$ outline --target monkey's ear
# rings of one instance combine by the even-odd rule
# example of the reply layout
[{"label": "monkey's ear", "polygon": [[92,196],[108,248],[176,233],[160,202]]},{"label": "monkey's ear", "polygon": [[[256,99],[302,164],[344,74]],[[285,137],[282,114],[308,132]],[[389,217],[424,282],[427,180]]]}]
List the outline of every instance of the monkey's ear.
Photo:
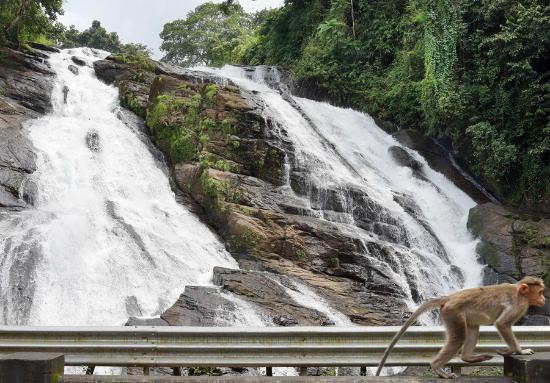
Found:
[{"label": "monkey's ear", "polygon": [[528,292],[529,290],[529,286],[525,283],[521,283],[519,286],[519,292],[524,294]]}]

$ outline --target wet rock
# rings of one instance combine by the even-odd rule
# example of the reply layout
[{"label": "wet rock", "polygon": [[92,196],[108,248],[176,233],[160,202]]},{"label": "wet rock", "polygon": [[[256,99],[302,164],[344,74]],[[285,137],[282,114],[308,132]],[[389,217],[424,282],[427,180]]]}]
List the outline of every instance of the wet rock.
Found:
[{"label": "wet rock", "polygon": [[391,146],[388,150],[392,157],[399,165],[410,168],[413,172],[414,176],[421,179],[426,180],[425,176],[423,173],[423,165],[418,161],[405,149],[399,146]]},{"label": "wet rock", "polygon": [[477,183],[473,176],[464,169],[458,169],[456,162],[450,155],[449,151],[437,141],[432,138],[423,135],[417,131],[409,129],[400,129],[392,134],[401,144],[418,152],[426,159],[431,168],[443,174],[462,190],[478,203],[485,203],[495,199],[490,193]]},{"label": "wet rock", "polygon": [[61,51],[57,48],[46,45],[34,42],[32,42],[28,44],[33,48],[49,52],[58,53]]},{"label": "wet rock", "polygon": [[86,66],[86,61],[76,56],[72,56],[71,59],[76,65],[81,66]]},{"label": "wet rock", "polygon": [[222,288],[246,299],[262,310],[270,314],[275,324],[280,325],[321,325],[321,326],[334,324],[332,321],[319,311],[304,307],[295,302],[292,298],[285,290],[283,286],[270,277],[265,273],[227,269],[219,267],[214,267],[214,283]]},{"label": "wet rock", "polygon": [[112,84],[116,79],[127,71],[127,66],[108,60],[98,60],[93,63],[94,70],[98,78],[102,80],[108,84]]},{"label": "wet rock", "polygon": [[140,307],[136,297],[134,296],[129,296],[125,298],[125,303],[127,314],[130,316],[142,316],[143,314]]},{"label": "wet rock", "polygon": [[468,227],[473,234],[481,239],[477,250],[487,264],[498,273],[517,280],[524,275],[532,275],[539,276],[546,272],[550,263],[550,219],[537,217],[491,203],[475,206],[469,212]]},{"label": "wet rock", "polygon": [[68,64],[68,68],[74,75],[78,75],[79,73],[79,68],[74,65],[70,64],[69,66]]},{"label": "wet rock", "polygon": [[51,110],[51,101],[50,97],[52,88],[52,83],[54,72],[49,68],[45,59],[34,55],[20,52],[5,48],[0,48],[0,56],[3,58],[0,66],[0,89],[4,89],[2,96],[17,102],[20,105],[28,109],[41,113],[45,113]]},{"label": "wet rock", "polygon": [[217,326],[230,325],[234,322],[235,316],[234,312],[236,308],[234,303],[221,296],[219,289],[210,287],[192,286],[187,286],[183,294],[181,294],[177,302],[162,314],[161,319],[172,326]]},{"label": "wet rock", "polygon": [[[489,203],[474,207],[470,210],[468,221],[468,229],[480,239],[477,250],[487,265],[484,276],[484,284],[515,283],[525,275],[530,275],[542,277],[548,285],[550,269],[550,219],[513,209]],[[546,318],[550,318],[550,293],[547,289],[547,301],[543,308],[530,307],[524,324],[535,323],[545,323]]]},{"label": "wet rock", "polygon": [[32,54],[27,54],[5,48],[0,48],[0,56],[5,59],[0,66],[0,89],[4,90],[0,97],[0,207],[15,210],[21,210],[33,204],[36,198],[37,191],[36,186],[28,177],[36,170],[34,147],[24,133],[23,123],[30,119],[36,118],[51,108],[50,94],[52,87],[53,73],[44,62],[42,55]]},{"label": "wet rock", "polygon": [[93,152],[99,152],[101,148],[100,143],[100,138],[99,133],[94,129],[92,129],[87,132],[86,137],[86,143],[89,149]]}]

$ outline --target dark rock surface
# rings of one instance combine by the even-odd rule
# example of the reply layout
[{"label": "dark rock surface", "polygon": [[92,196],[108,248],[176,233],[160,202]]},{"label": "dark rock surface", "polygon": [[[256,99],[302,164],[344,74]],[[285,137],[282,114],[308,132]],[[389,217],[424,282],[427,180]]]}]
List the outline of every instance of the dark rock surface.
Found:
[{"label": "dark rock surface", "polygon": [[161,315],[161,319],[173,326],[215,326],[230,325],[231,321],[234,317],[233,313],[236,309],[235,304],[221,296],[219,289],[209,287],[191,286],[187,286],[174,305],[167,310]]},{"label": "dark rock surface", "polygon": [[423,135],[418,131],[407,129],[400,129],[392,134],[396,140],[403,145],[420,153],[426,160],[431,168],[443,174],[462,190],[478,203],[483,203],[491,201],[497,202],[495,198],[486,190],[465,170],[461,168],[452,157],[447,149],[434,139]]},{"label": "dark rock surface", "polygon": [[[486,203],[472,208],[469,213],[468,226],[471,232],[480,239],[477,250],[483,260],[488,266],[485,272],[484,284],[515,283],[525,275],[542,277],[547,285],[550,285],[550,218],[541,215],[537,216],[510,208],[506,208],[492,203]],[[543,308],[530,307],[528,314],[521,323],[527,325],[546,325],[550,319],[550,290],[546,290],[547,301]]]},{"label": "dark rock surface", "polygon": [[72,56],[71,59],[76,65],[81,66],[86,66],[86,61],[76,56]]},{"label": "dark rock surface", "polygon": [[79,74],[79,70],[77,66],[70,64],[69,66],[68,64],[68,68],[74,75],[78,75]]},{"label": "dark rock surface", "polygon": [[36,118],[51,109],[50,95],[52,87],[52,80],[54,74],[44,62],[43,53],[31,51],[24,53],[1,47],[0,52],[0,207],[18,210],[22,209],[33,203],[36,197],[36,187],[29,179],[29,175],[36,170],[34,149],[23,131],[23,123],[30,119]]},{"label": "dark rock surface", "polygon": [[234,270],[218,267],[214,267],[214,284],[219,285],[223,290],[231,292],[252,303],[262,311],[267,312],[275,324],[283,326],[306,325],[312,325],[321,326],[335,324],[322,313],[316,310],[304,307],[295,302],[292,298],[286,291],[282,284],[265,272]]}]

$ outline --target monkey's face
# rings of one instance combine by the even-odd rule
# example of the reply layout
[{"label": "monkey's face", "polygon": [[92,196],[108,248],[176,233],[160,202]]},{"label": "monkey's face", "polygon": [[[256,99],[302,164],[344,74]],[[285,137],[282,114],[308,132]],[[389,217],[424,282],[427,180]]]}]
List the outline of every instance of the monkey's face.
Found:
[{"label": "monkey's face", "polygon": [[544,306],[545,302],[545,298],[544,293],[545,293],[545,289],[544,285],[540,286],[541,285],[531,285],[530,287],[529,285],[529,290],[528,295],[529,305],[534,306],[540,307]]}]

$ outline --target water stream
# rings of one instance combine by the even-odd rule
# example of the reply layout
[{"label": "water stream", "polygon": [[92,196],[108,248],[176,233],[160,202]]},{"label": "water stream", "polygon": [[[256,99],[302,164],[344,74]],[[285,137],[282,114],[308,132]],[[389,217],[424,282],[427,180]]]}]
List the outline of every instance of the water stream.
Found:
[{"label": "water stream", "polygon": [[[137,133],[124,124],[120,117],[117,89],[97,80],[91,63],[107,54],[83,48],[51,55],[50,63],[56,74],[52,100],[53,112],[25,126],[36,149],[38,170],[32,177],[38,188],[38,200],[34,209],[4,215],[0,221],[0,318],[0,324],[67,325],[108,325],[123,324],[130,315],[157,315],[171,305],[187,285],[210,285],[213,266],[237,267],[236,263],[213,232],[183,206],[177,203],[163,164],[154,156]],[[88,63],[75,75],[67,69],[74,54]],[[97,151],[91,150],[89,136],[97,138]],[[69,91],[66,105],[63,99],[63,89],[66,85]]]}]

